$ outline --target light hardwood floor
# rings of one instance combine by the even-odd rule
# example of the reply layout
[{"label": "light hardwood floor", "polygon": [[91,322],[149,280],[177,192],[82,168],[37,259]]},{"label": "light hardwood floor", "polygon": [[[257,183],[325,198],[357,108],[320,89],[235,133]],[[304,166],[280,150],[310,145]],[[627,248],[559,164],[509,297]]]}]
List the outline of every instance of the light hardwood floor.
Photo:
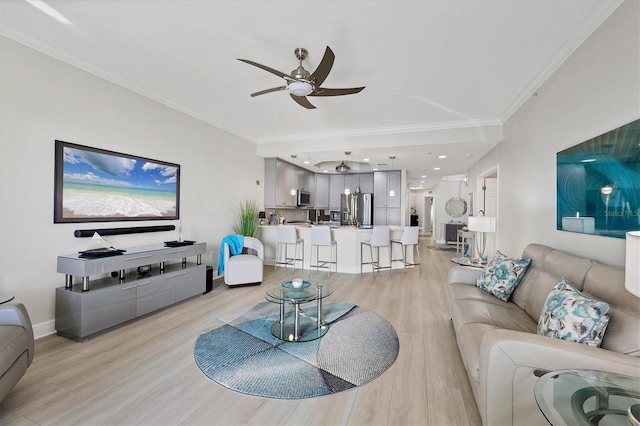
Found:
[{"label": "light hardwood floor", "polygon": [[198,335],[209,330],[214,319],[231,310],[263,301],[266,285],[290,279],[291,272],[266,266],[264,283],[259,286],[227,288],[221,280],[214,281],[214,290],[198,298],[134,322],[82,343],[53,335],[37,340],[34,362],[20,382],[0,405],[0,424],[182,424],[365,425],[461,425],[481,423],[457,346],[447,307],[444,288],[448,270],[455,265],[449,260],[455,253],[427,249],[434,241],[421,236],[422,275],[417,270],[382,272],[373,280],[370,273],[362,275],[334,274],[328,280],[325,273],[312,272],[312,279],[321,279],[335,288],[331,300],[347,301],[367,308],[386,318],[396,329],[400,342],[399,356],[395,363],[377,379],[363,386],[333,395],[301,400],[275,400],[246,395],[227,390],[209,379],[196,367],[193,357],[193,345]]}]

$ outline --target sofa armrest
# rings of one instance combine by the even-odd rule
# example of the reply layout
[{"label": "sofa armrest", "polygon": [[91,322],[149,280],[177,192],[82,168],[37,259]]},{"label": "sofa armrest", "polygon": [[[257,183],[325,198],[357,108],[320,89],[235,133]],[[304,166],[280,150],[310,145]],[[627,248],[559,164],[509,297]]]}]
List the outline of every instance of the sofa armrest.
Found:
[{"label": "sofa armrest", "polygon": [[467,267],[461,266],[457,266],[449,270],[447,282],[450,284],[456,283],[465,284],[471,284],[475,285],[476,281],[482,270],[477,268]]},{"label": "sofa armrest", "polygon": [[535,418],[544,420],[535,402],[534,391],[535,383],[540,375],[548,371],[564,369],[589,369],[606,371],[640,378],[640,359],[635,357],[618,353],[603,349],[556,339],[531,333],[500,329],[488,332],[482,339],[480,351],[480,369],[481,405],[480,409],[485,424],[516,424],[525,420]]},{"label": "sofa armrest", "polygon": [[0,305],[0,326],[6,325],[23,327],[28,335],[30,343],[30,349],[28,355],[28,362],[30,366],[33,359],[34,351],[34,337],[32,325],[27,311],[25,307],[21,302],[17,304],[6,304]]}]

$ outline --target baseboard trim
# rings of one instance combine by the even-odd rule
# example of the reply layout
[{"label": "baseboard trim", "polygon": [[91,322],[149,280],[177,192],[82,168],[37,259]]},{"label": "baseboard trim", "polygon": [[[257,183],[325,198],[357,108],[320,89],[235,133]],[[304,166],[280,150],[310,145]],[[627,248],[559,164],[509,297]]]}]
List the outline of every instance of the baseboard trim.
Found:
[{"label": "baseboard trim", "polygon": [[55,320],[50,320],[38,324],[32,325],[34,334],[34,338],[37,339],[51,335],[56,333],[55,324]]}]

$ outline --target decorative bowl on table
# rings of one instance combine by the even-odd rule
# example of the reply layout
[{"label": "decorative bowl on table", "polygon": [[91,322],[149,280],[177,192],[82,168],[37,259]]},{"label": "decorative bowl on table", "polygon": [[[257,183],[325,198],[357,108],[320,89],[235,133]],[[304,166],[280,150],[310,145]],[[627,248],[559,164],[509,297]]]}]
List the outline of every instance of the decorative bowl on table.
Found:
[{"label": "decorative bowl on table", "polygon": [[287,281],[282,283],[282,286],[287,288],[298,289],[306,288],[310,286],[311,286],[311,282],[306,280],[297,279],[293,279],[295,280]]}]

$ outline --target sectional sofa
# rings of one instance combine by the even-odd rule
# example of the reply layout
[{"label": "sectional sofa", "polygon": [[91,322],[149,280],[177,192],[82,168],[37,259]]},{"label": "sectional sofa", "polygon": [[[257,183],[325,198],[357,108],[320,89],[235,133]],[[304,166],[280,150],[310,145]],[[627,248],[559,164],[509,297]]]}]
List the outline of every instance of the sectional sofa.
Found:
[{"label": "sectional sofa", "polygon": [[[526,424],[549,424],[538,408],[534,395],[534,386],[540,375],[545,372],[563,369],[593,369],[640,377],[640,299],[625,290],[623,270],[539,244],[529,244],[524,251],[521,259],[531,259],[531,263],[506,302],[474,285],[482,270],[465,267],[455,267],[449,272],[446,294],[459,348],[483,423],[487,425]],[[600,347],[573,342],[538,334],[538,323],[549,294],[561,277],[582,293],[609,304],[609,320]]]}]

